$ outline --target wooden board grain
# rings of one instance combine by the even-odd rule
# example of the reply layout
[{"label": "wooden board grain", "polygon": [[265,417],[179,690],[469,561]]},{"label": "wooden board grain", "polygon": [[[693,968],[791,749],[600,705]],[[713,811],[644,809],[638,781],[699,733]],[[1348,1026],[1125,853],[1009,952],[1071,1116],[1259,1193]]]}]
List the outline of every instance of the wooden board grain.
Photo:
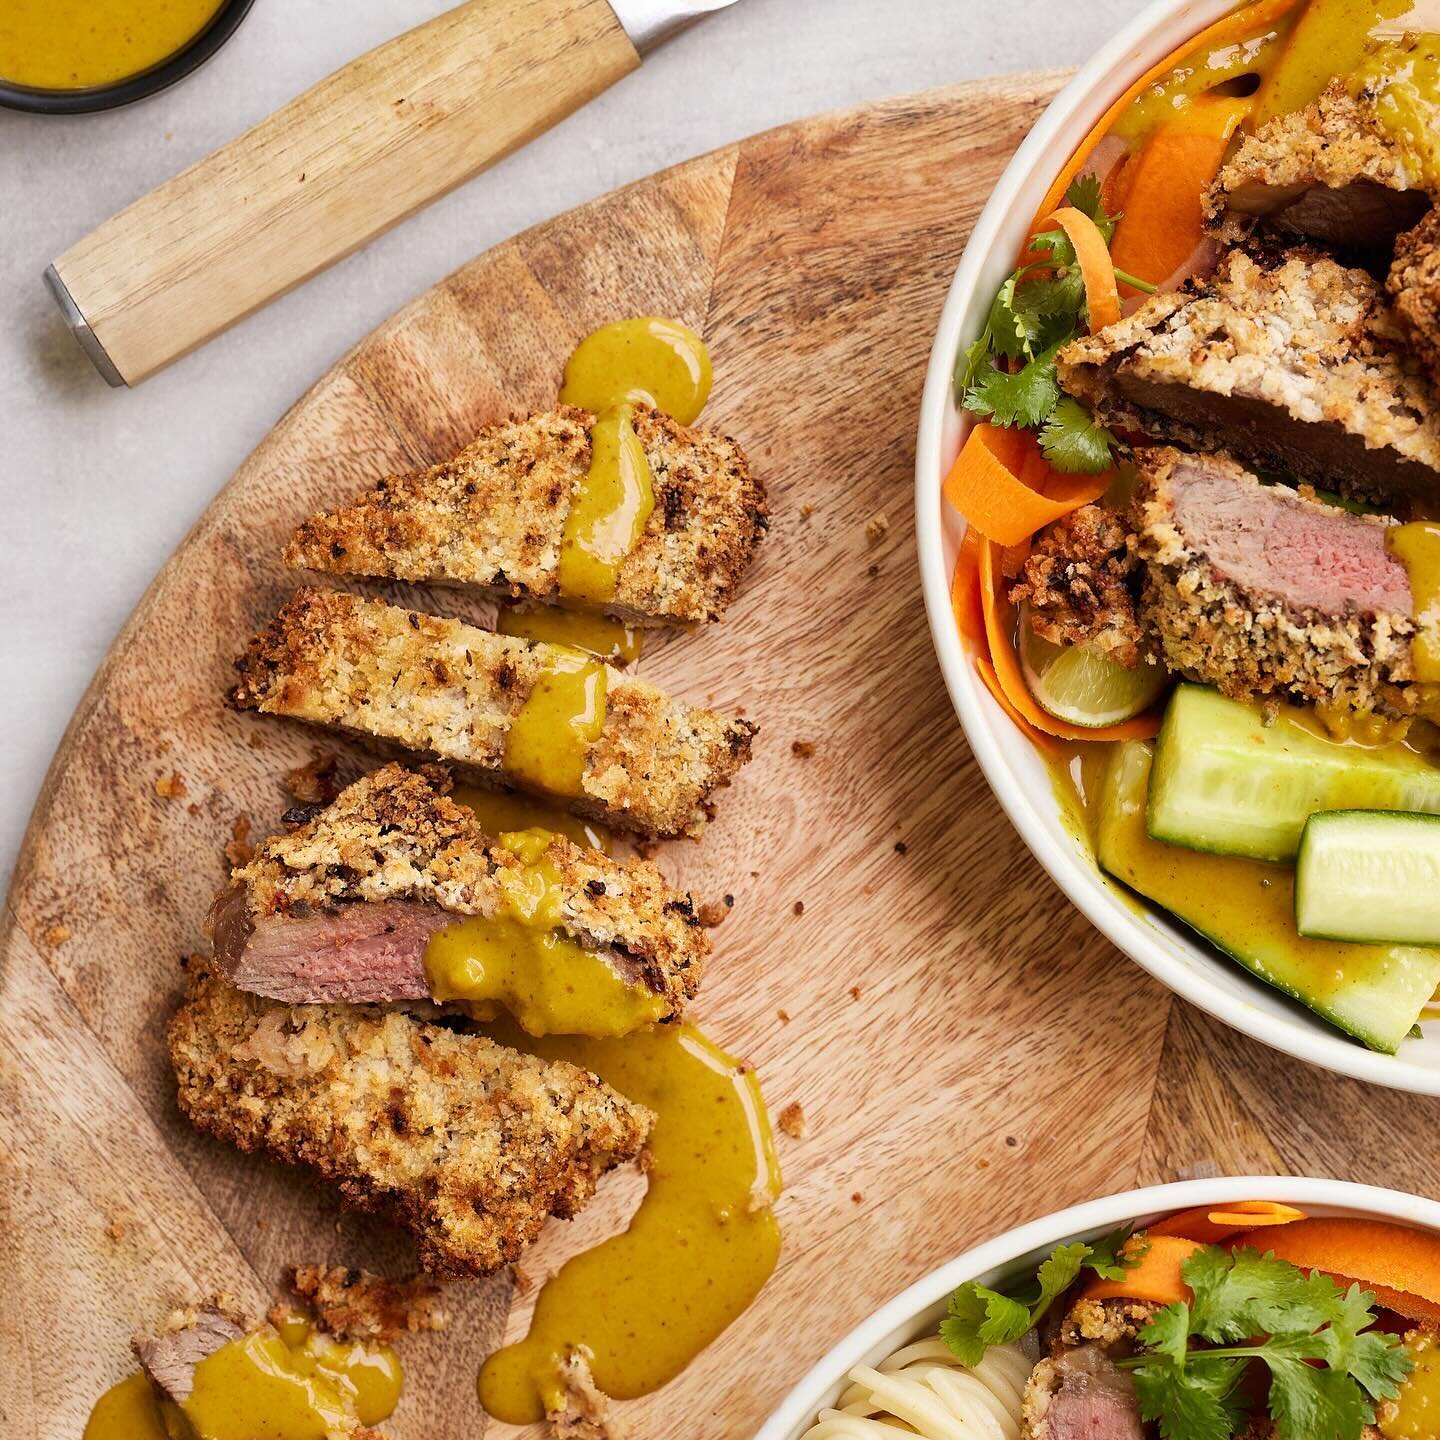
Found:
[{"label": "wooden board grain", "polygon": [[[280,776],[316,748],[311,733],[222,709],[220,695],[244,639],[296,582],[275,557],[295,519],[389,471],[439,459],[504,412],[550,404],[567,351],[591,327],[626,313],[668,312],[705,332],[717,364],[708,421],[740,437],[772,492],[774,528],[726,624],[658,646],[641,671],[682,694],[743,710],[762,725],[757,751],[701,843],[666,846],[660,863],[703,898],[734,897],[696,1013],[716,1038],[755,1061],[773,1112],[799,1101],[809,1134],[781,1143],[785,1254],[754,1309],[663,1393],[622,1408],[641,1437],[748,1435],[803,1371],[858,1320],[907,1282],[996,1230],[1081,1199],[1210,1167],[1322,1173],[1437,1191],[1440,1167],[1430,1146],[1393,1144],[1440,1121],[1440,1103],[1393,1095],[1284,1061],[1179,1005],[1089,927],[1031,860],[984,784],[955,722],[928,641],[912,552],[912,437],[927,349],[947,283],[981,201],[1060,77],[1030,76],[956,88],[793,125],[695,161],[550,222],[479,258],[386,323],[294,407],[217,498],[127,625],[69,728],[39,802],[4,917],[0,1010],[0,1251],[17,1303],[0,1316],[0,1408],[8,1440],[73,1440],[96,1393],[126,1369],[129,1334],[197,1293],[225,1287],[258,1305],[287,1263],[316,1260],[402,1268],[408,1249],[386,1227],[348,1215],[303,1178],[199,1138],[178,1117],[159,1035],[178,988],[178,956],[195,948],[235,815],[271,827],[287,803]],[[452,1289],[453,1330],[405,1348],[410,1383],[393,1434],[444,1440],[485,1431],[472,1385],[482,1355],[523,1328],[528,1301],[505,1277]],[[639,1181],[622,1175],[574,1225],[553,1224],[523,1266],[532,1279],[624,1219]],[[458,596],[390,589],[444,613],[478,614]],[[188,794],[162,799],[154,782],[174,771]]]}]

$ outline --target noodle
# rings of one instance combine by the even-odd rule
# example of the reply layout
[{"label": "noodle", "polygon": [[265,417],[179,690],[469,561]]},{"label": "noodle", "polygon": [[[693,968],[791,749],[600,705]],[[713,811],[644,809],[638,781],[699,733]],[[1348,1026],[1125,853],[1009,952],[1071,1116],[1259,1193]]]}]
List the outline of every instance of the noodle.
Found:
[{"label": "noodle", "polygon": [[1020,1440],[1021,1397],[1032,1366],[1017,1345],[991,1347],[973,1370],[963,1365],[937,1336],[903,1347],[875,1367],[857,1366],[849,1373],[849,1383],[836,1408],[823,1410],[801,1440],[891,1440],[907,1430],[927,1440]]}]

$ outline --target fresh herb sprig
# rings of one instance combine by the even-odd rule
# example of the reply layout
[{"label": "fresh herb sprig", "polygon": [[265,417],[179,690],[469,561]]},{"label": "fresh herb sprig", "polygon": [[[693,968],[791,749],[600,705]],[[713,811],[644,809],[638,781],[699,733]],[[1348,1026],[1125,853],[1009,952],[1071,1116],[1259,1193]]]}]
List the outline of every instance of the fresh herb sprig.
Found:
[{"label": "fresh herb sprig", "polygon": [[1034,1280],[1007,1295],[968,1281],[950,1297],[947,1319],[941,1321],[940,1334],[950,1350],[968,1367],[979,1364],[989,1346],[1013,1343],[1035,1326],[1057,1298],[1073,1285],[1083,1270],[1089,1268],[1105,1279],[1117,1279],[1144,1254],[1140,1244],[1125,1245],[1131,1233],[1127,1227],[1090,1244],[1078,1242],[1057,1247],[1038,1268]]},{"label": "fresh herb sprig", "polygon": [[[1057,471],[1100,474],[1111,465],[1115,439],[1078,401],[1062,395],[1055,370],[1055,352],[1088,327],[1084,283],[1074,248],[1062,229],[1058,228],[1037,233],[1029,246],[1039,257],[1022,264],[1001,286],[991,306],[982,335],[967,351],[956,379],[964,407],[998,425],[1036,430],[1045,457]],[[1074,179],[1066,193],[1066,204],[1090,216],[1108,244],[1119,218],[1105,213],[1098,180],[1089,174]],[[1151,292],[1155,287],[1117,270],[1117,279],[1137,289]]]},{"label": "fresh herb sprig", "polygon": [[1180,1271],[1195,1298],[1159,1310],[1140,1331],[1141,1354],[1117,1363],[1132,1371],[1143,1418],[1157,1423],[1163,1440],[1229,1440],[1246,1429],[1246,1396],[1240,1385],[1253,1361],[1269,1370],[1269,1413],[1278,1440],[1360,1440],[1365,1425],[1374,1423],[1374,1401],[1394,1398],[1413,1364],[1395,1336],[1373,1330],[1375,1297],[1353,1283],[1347,1291],[1323,1273],[1311,1273],[1248,1248],[1231,1253],[1209,1245],[1189,1256]]}]

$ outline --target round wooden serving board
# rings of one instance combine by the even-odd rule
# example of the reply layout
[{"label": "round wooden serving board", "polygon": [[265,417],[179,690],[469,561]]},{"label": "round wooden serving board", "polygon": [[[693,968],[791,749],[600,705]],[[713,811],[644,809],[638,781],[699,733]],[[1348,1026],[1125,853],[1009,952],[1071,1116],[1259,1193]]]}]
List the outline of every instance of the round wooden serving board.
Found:
[{"label": "round wooden serving board", "polygon": [[[403,1270],[408,1249],[387,1227],[342,1213],[326,1190],[281,1167],[202,1139],[179,1118],[160,1036],[224,867],[221,851],[240,812],[266,834],[288,803],[281,776],[326,743],[311,732],[221,708],[233,656],[299,578],[276,561],[290,526],[385,474],[445,458],[488,420],[553,404],[563,361],[578,337],[610,318],[670,313],[705,333],[717,378],[706,422],[739,437],[771,491],[774,527],[725,625],[661,645],[640,670],[680,694],[744,712],[762,724],[756,752],[701,843],[665,846],[660,864],[703,899],[734,896],[696,1012],[712,1035],[756,1063],[773,1115],[798,1102],[808,1133],[777,1137],[786,1178],[781,1265],[752,1310],[662,1393],[621,1408],[640,1437],[744,1437],[828,1346],[902,1285],[1001,1228],[1106,1191],[1213,1170],[1317,1173],[1440,1192],[1440,1103],[1370,1088],[1283,1060],[1179,1004],[1090,928],[1030,859],[977,771],[943,690],[926,630],[912,551],[912,436],[932,324],[979,205],[1060,78],[1033,75],[955,88],[792,125],[697,160],[568,214],[480,257],[386,323],[303,397],[220,494],[125,628],[66,733],[36,810],[0,934],[0,1255],[8,1300],[0,1310],[0,1415],[7,1440],[75,1440],[94,1397],[128,1369],[131,1332],[218,1288],[261,1310],[287,1263],[321,1261]],[[486,1428],[472,1386],[481,1357],[523,1327],[534,1284],[568,1252],[622,1223],[640,1182],[614,1177],[580,1222],[553,1225],[513,1278],[450,1287],[451,1331],[404,1344],[408,1391],[390,1431],[401,1440],[471,1438]],[[472,613],[459,597],[392,590],[441,613]],[[175,773],[187,794],[165,799],[155,782]]]}]

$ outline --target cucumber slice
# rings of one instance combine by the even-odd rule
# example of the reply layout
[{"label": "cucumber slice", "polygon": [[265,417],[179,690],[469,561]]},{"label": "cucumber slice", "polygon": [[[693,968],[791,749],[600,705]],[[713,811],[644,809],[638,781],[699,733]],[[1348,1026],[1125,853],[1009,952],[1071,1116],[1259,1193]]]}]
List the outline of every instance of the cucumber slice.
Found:
[{"label": "cucumber slice", "polygon": [[1301,935],[1346,941],[1440,946],[1440,817],[1424,814],[1354,810],[1319,813],[1311,817],[1304,828],[1297,864],[1295,913]]},{"label": "cucumber slice", "polygon": [[1374,1050],[1394,1054],[1440,983],[1440,950],[1397,946],[1356,945],[1301,937],[1295,932],[1293,912],[1294,875],[1290,867],[1190,851],[1161,843],[1148,835],[1144,816],[1153,756],[1150,744],[1133,740],[1117,748],[1105,778],[1098,831],[1097,859],[1105,872],[1176,916],[1262,980],[1295,999]]},{"label": "cucumber slice", "polygon": [[1185,683],[1177,688],[1167,707],[1157,745],[1146,819],[1152,837],[1193,849],[1271,861],[1293,861],[1306,819],[1314,812],[1354,808],[1440,813],[1440,770],[1398,744],[1373,748],[1329,740],[1301,721],[1295,711],[1284,709],[1272,725],[1263,724],[1259,706],[1233,701],[1208,688]]}]

